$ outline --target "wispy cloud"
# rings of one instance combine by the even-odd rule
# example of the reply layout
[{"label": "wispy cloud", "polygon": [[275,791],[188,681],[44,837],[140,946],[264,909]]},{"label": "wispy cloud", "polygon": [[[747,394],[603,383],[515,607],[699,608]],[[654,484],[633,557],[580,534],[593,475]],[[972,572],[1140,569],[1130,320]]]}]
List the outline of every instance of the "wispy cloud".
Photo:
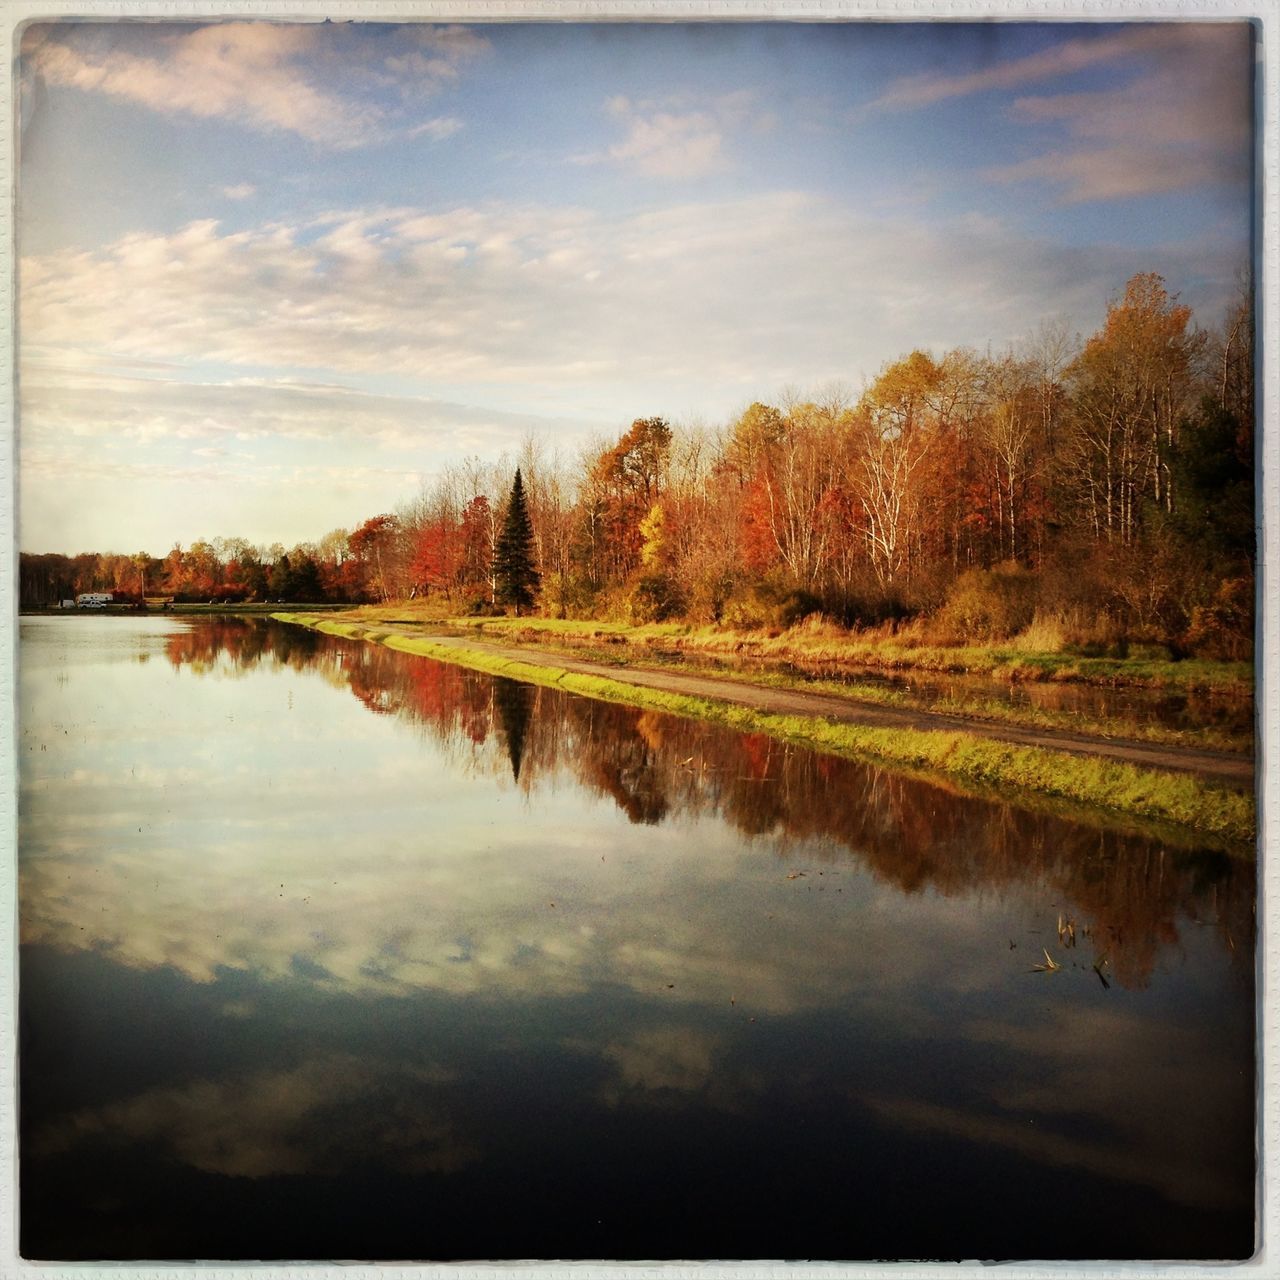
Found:
[{"label": "wispy cloud", "polygon": [[987,176],[1003,183],[1039,179],[1056,185],[1066,202],[1133,197],[1214,185],[1241,188],[1249,179],[1252,112],[1248,63],[1251,52],[1249,29],[1242,24],[1194,29],[1173,28],[1178,38],[1162,38],[1154,68],[1112,89],[1022,97],[1014,101],[1010,112],[1015,121],[1057,129],[1065,137],[1063,146],[1015,163],[990,169]]},{"label": "wispy cloud", "polygon": [[43,456],[53,465],[75,469],[90,459],[90,442],[105,441],[134,448],[162,441],[184,442],[194,457],[228,459],[252,457],[234,445],[264,439],[304,442],[339,442],[356,447],[375,445],[389,449],[421,449],[429,442],[433,450],[454,453],[497,451],[535,427],[549,433],[586,433],[591,424],[422,397],[378,394],[329,384],[277,379],[239,378],[232,381],[201,381],[177,374],[166,378],[121,376],[108,370],[27,363],[19,404],[24,436],[24,466],[37,467]]},{"label": "wispy cloud", "polygon": [[464,127],[464,122],[456,117],[437,117],[423,122],[406,130],[404,135],[409,138],[426,136],[435,141],[441,141],[455,134]]},{"label": "wispy cloud", "polygon": [[1164,29],[1134,27],[1103,38],[1079,38],[1065,41],[1048,49],[962,74],[921,73],[897,78],[870,106],[882,109],[910,109],[930,106],[946,100],[999,90],[1009,90],[1112,63],[1150,49],[1165,40]]},{"label": "wispy cloud", "polygon": [[569,158],[576,164],[613,163],[649,177],[680,179],[697,178],[729,166],[724,142],[733,131],[751,123],[758,131],[766,131],[777,123],[771,113],[754,109],[753,95],[747,90],[731,94],[703,98],[681,95],[657,101],[635,101],[622,94],[610,98],[603,104],[606,115],[624,127],[626,136],[606,149],[575,154]]},{"label": "wispy cloud", "polygon": [[257,189],[255,185],[247,182],[221,187],[220,192],[224,198],[237,201],[247,199],[256,194]]},{"label": "wispy cloud", "polygon": [[[407,26],[398,31],[393,53],[352,27],[229,21],[190,29],[168,29],[139,49],[130,46],[117,28],[90,29],[76,24],[31,26],[23,35],[23,69],[48,83],[127,100],[158,112],[229,121],[262,132],[290,132],[319,145],[341,149],[379,141],[405,129],[439,134],[443,121],[407,122],[403,106],[457,79],[463,67],[490,48],[487,39],[467,29]],[[373,89],[394,95],[399,105],[392,107],[369,94]]]},{"label": "wispy cloud", "polygon": [[[953,99],[1059,81],[1082,72],[1104,70],[1120,80],[1109,87],[1018,97],[1007,109],[1012,120],[1038,128],[1041,149],[1021,159],[986,169],[985,177],[1003,183],[1042,181],[1054,188],[1069,203],[1135,197],[1218,184],[1238,184],[1247,180],[1252,110],[1250,92],[1251,35],[1248,25],[1169,23],[1127,27],[1111,35],[1068,40],[1047,50],[960,75],[924,74],[898,79],[866,111],[923,109]],[[1043,138],[1058,136],[1044,148]]]}]

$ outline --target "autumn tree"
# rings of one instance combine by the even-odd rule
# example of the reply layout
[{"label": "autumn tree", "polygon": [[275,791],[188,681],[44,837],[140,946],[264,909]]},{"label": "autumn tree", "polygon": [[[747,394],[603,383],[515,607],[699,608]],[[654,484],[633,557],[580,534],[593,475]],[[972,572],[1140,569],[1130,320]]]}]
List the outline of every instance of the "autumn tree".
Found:
[{"label": "autumn tree", "polygon": [[1133,276],[1121,297],[1109,305],[1104,325],[1088,342],[1067,373],[1071,400],[1068,416],[1070,463],[1077,507],[1096,540],[1127,545],[1138,538],[1146,506],[1172,512],[1175,500],[1171,475],[1179,421],[1184,415],[1192,389],[1193,362],[1202,345],[1201,337],[1189,331],[1190,309],[1168,294],[1162,277],[1151,273]]},{"label": "autumn tree", "polygon": [[350,534],[348,541],[350,553],[364,569],[368,589],[378,598],[385,601],[393,596],[392,567],[394,563],[395,545],[400,526],[396,516],[384,514],[367,520]]},{"label": "autumn tree", "polygon": [[861,508],[868,560],[881,588],[893,588],[909,571],[912,551],[921,533],[924,515],[922,479],[925,465],[936,439],[931,420],[932,395],[942,384],[943,370],[928,354],[919,351],[885,368],[858,403],[859,426],[851,467],[853,489]]},{"label": "autumn tree", "polygon": [[413,550],[409,571],[412,583],[411,596],[421,593],[425,595],[434,589],[450,594],[458,575],[459,527],[448,514],[441,513],[430,518],[418,528],[414,535]]},{"label": "autumn tree", "polygon": [[1011,354],[985,361],[981,372],[983,399],[973,443],[977,462],[985,481],[985,514],[994,533],[994,560],[1016,560],[1027,557],[1030,551],[1029,525],[1035,510],[1035,486],[1043,460],[1043,406],[1037,393],[1034,371],[1025,363]]},{"label": "autumn tree", "polygon": [[595,590],[607,583],[620,584],[628,579],[637,566],[641,539],[639,524],[663,491],[672,435],[669,424],[660,417],[636,419],[614,446],[603,449],[591,463],[583,490],[579,551],[591,587]]}]

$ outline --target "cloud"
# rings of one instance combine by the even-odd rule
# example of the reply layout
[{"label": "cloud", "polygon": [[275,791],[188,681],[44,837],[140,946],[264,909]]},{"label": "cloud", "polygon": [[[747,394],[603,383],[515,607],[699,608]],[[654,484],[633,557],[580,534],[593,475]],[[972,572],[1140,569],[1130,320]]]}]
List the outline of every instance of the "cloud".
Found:
[{"label": "cloud", "polygon": [[[1229,286],[1234,262],[1218,262],[1194,244],[1172,251],[1052,246],[1020,235],[997,219],[964,218],[942,223],[865,215],[809,195],[781,193],[617,215],[554,207],[494,203],[436,211],[414,209],[352,210],[296,227],[277,223],[227,233],[208,220],[167,235],[129,235],[95,252],[66,251],[23,259],[20,281],[20,354],[24,379],[34,361],[94,356],[102,367],[120,361],[213,362],[250,369],[321,370],[324,378],[399,375],[433,385],[465,386],[491,401],[503,387],[543,413],[562,415],[595,387],[619,418],[639,408],[627,400],[642,395],[683,408],[695,394],[709,412],[786,383],[805,385],[868,373],[908,349],[1016,340],[1046,315],[1067,315],[1082,326],[1095,324],[1106,296],[1136,270],[1160,270],[1194,306],[1219,303],[1202,282],[1210,268]],[[24,422],[76,392],[53,379],[24,398]]]},{"label": "cloud", "polygon": [[1220,183],[1236,176],[1239,166],[1234,158],[1207,152],[1188,157],[1171,150],[1135,144],[1076,151],[1052,151],[1006,166],[998,166],[985,171],[990,180],[1008,184],[1040,180],[1057,187],[1065,204],[1142,197]]},{"label": "cloud", "polygon": [[417,1067],[358,1059],[348,1054],[333,1053],[290,1067],[248,1072],[153,1089],[113,1103],[67,1115],[35,1135],[32,1148],[47,1156],[75,1148],[87,1138],[97,1136],[161,1144],[175,1160],[198,1170],[238,1178],[338,1173],[373,1150],[391,1167],[413,1174],[453,1171],[479,1158],[479,1150],[458,1137],[440,1102],[423,1101],[452,1080],[449,1073],[432,1066]]},{"label": "cloud", "polygon": [[1159,43],[1156,68],[1112,89],[1021,97],[1009,109],[1013,120],[1064,134],[1066,145],[1009,165],[992,167],[987,175],[1000,183],[1041,179],[1057,186],[1065,202],[1123,198],[1211,186],[1241,189],[1249,182],[1252,116],[1249,30],[1242,25],[1227,25],[1169,36]]},{"label": "cloud", "polygon": [[1159,29],[1134,27],[1109,36],[1071,39],[1040,52],[961,74],[922,73],[898,78],[869,106],[889,110],[922,108],[947,100],[987,92],[1013,89],[1028,84],[1069,75],[1101,65],[1113,63],[1150,47],[1153,38],[1160,40]]},{"label": "cloud", "polygon": [[625,138],[602,151],[579,153],[570,157],[573,163],[584,165],[612,163],[646,176],[672,180],[698,178],[730,166],[724,147],[727,135],[748,125],[760,132],[767,132],[777,123],[771,112],[755,110],[753,93],[744,90],[716,97],[674,96],[661,100],[636,102],[624,95],[609,97],[604,104],[604,113],[627,129]]},{"label": "cloud", "polygon": [[[977,94],[1013,90],[1090,71],[1110,72],[1121,80],[1107,88],[1018,97],[1007,110],[1011,119],[1039,131],[1028,143],[1037,153],[1008,164],[990,167],[984,176],[1000,183],[1043,181],[1057,188],[1065,202],[1120,199],[1216,185],[1240,185],[1248,180],[1252,117],[1251,86],[1252,38],[1247,24],[1168,23],[1127,27],[1107,36],[1071,39],[1049,49],[961,75],[927,74],[901,78],[868,107],[866,111],[918,109]],[[1045,147],[1044,137],[1059,137]]]},{"label": "cloud", "polygon": [[97,441],[134,446],[166,441],[201,443],[191,453],[203,457],[233,457],[235,442],[270,440],[420,449],[429,443],[433,451],[456,453],[497,451],[535,428],[550,433],[585,433],[596,424],[529,413],[514,413],[468,404],[417,396],[379,394],[328,383],[278,379],[242,378],[229,381],[199,381],[184,377],[132,377],[98,369],[31,362],[18,400],[24,441],[24,467],[39,465],[31,446],[58,447],[57,464],[79,474],[92,458],[86,447]]},{"label": "cloud", "polygon": [[410,139],[422,136],[426,136],[435,141],[441,141],[455,134],[464,127],[464,122],[456,117],[441,117],[428,120],[407,130],[405,136]]},{"label": "cloud", "polygon": [[628,134],[625,140],[610,147],[607,154],[611,160],[632,165],[643,175],[666,178],[694,178],[713,171],[721,162],[722,135],[713,116],[706,113],[696,112],[687,114],[656,113],[648,116],[632,116],[627,120]]},{"label": "cloud", "polygon": [[870,106],[883,109],[910,109],[934,105],[941,101],[988,92],[1015,89],[1026,85],[1060,78],[1139,57],[1181,52],[1240,39],[1245,25],[1166,23],[1124,27],[1110,34],[1070,39],[1039,52],[956,75],[925,73],[897,78]]},{"label": "cloud", "polygon": [[244,182],[234,185],[221,187],[220,191],[224,198],[237,201],[247,199],[255,195],[257,189],[252,183]]},{"label": "cloud", "polygon": [[[379,141],[404,131],[403,106],[389,106],[377,91],[397,95],[401,104],[432,94],[458,78],[461,68],[490,48],[485,38],[463,28],[435,28],[409,24],[397,30],[392,51],[354,25],[282,24],[266,22],[226,22],[191,28],[168,25],[151,29],[65,25],[32,27],[23,35],[23,69],[50,84],[119,98],[161,113],[229,121],[262,132],[289,132],[322,146],[344,149]],[[444,128],[442,121],[427,121],[407,128],[416,132]]]}]

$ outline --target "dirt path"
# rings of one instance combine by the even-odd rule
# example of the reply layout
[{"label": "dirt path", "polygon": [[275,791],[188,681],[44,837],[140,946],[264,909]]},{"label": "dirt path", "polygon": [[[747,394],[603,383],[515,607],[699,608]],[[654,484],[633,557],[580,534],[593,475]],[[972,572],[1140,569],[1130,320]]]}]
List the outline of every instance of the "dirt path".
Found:
[{"label": "dirt path", "polygon": [[[1041,728],[1027,728],[920,710],[889,707],[828,694],[767,688],[706,675],[611,666],[557,654],[543,654],[536,649],[483,643],[484,650],[516,661],[603,677],[622,683],[733,703],[770,713],[816,716],[847,724],[918,730],[960,730],[978,737],[1121,761],[1239,784],[1252,784],[1255,764],[1251,756],[1114,739]],[[443,646],[474,649],[478,646],[473,638],[431,634],[432,642]]]}]

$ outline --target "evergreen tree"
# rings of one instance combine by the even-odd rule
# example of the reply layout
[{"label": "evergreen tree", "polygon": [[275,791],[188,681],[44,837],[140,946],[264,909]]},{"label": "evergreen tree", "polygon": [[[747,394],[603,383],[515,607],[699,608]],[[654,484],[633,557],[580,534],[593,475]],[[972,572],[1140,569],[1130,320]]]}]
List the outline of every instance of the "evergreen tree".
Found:
[{"label": "evergreen tree", "polygon": [[271,597],[278,600],[290,600],[294,598],[294,577],[289,558],[287,554],[281,554],[273,566],[268,577],[267,587]]},{"label": "evergreen tree", "polygon": [[493,566],[496,584],[496,598],[499,603],[514,605],[517,617],[523,608],[531,608],[540,583],[540,577],[534,562],[533,530],[525,496],[521,474],[517,468],[502,529],[495,544]]}]

